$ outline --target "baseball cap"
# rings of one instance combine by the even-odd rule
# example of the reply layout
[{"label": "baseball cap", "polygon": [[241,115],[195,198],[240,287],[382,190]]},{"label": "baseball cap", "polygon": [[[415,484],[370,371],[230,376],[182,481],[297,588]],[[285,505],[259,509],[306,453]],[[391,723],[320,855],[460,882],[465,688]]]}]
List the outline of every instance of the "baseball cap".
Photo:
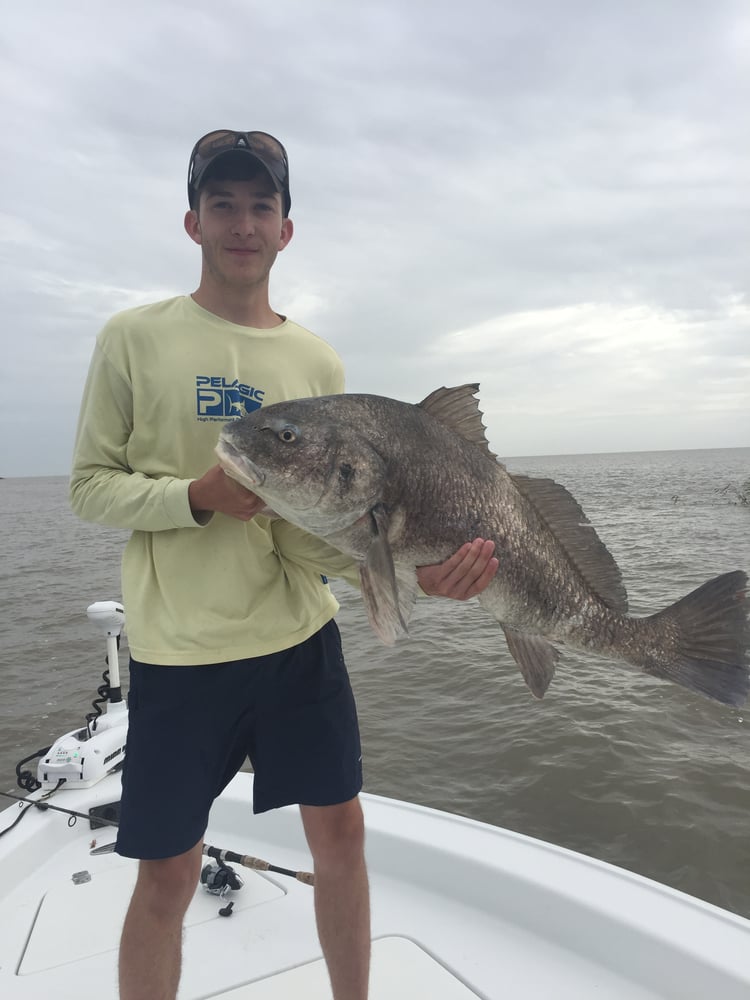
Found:
[{"label": "baseball cap", "polygon": [[191,153],[188,175],[188,199],[191,207],[195,207],[198,191],[209,170],[220,158],[232,156],[238,158],[251,157],[265,168],[276,190],[282,194],[284,216],[288,216],[291,204],[289,188],[289,170],[287,154],[282,144],[270,134],[259,131],[214,130],[208,133],[197,141]]}]

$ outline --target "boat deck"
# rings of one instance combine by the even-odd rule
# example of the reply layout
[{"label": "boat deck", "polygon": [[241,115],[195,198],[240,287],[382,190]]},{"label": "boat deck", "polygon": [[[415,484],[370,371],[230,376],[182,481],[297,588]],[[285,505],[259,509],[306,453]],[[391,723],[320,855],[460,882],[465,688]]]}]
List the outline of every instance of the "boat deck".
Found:
[{"label": "boat deck", "polygon": [[[604,998],[608,1000],[746,1000],[750,993],[750,922],[649,881],[573,853],[479,823],[401,802],[364,795],[373,917],[373,958],[371,990],[372,1000],[473,1000],[518,1000]],[[0,995],[9,1000],[78,1000],[86,992],[102,1000],[116,997],[116,965],[119,934],[138,865],[114,854],[91,855],[92,840],[100,847],[114,839],[111,827],[91,831],[85,819],[70,826],[65,814],[32,810],[0,843],[3,892],[0,901]],[[330,1000],[331,995],[315,929],[312,888],[285,876],[233,866],[245,881],[228,919],[217,912],[225,902],[199,886],[187,915],[180,1000],[207,1000],[213,996],[235,1000]],[[311,864],[296,808],[254,816],[251,811],[252,775],[238,775],[214,807],[206,840],[220,848],[261,857],[285,869],[308,870]],[[59,792],[51,803],[81,811],[119,798],[119,778],[112,776],[90,790]],[[16,818],[18,806],[0,813],[0,830]]]}]

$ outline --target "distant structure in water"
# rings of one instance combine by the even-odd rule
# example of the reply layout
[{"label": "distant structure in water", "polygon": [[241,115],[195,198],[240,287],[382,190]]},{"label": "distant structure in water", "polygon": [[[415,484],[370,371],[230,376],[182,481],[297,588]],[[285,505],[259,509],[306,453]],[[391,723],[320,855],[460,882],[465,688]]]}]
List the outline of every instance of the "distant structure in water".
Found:
[{"label": "distant structure in water", "polygon": [[726,497],[729,502],[736,505],[750,506],[750,477],[739,486],[732,483],[726,485],[715,490],[715,494]]}]

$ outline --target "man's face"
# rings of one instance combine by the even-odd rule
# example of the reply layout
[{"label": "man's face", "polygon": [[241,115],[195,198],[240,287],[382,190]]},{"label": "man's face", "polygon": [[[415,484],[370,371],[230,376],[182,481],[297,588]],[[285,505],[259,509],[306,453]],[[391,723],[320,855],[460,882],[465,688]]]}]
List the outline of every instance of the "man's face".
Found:
[{"label": "man's face", "polygon": [[198,209],[186,215],[186,228],[190,237],[202,247],[204,276],[221,286],[252,287],[265,283],[278,252],[286,246],[292,235],[292,221],[282,218],[282,199],[263,172],[248,180],[209,180],[201,190]]}]

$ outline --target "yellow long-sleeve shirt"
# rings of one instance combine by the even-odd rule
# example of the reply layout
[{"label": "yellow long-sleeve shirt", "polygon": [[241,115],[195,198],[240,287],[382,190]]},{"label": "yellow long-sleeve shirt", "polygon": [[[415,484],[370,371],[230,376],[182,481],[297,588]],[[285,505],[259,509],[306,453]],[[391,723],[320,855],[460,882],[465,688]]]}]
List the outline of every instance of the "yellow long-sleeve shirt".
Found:
[{"label": "yellow long-sleeve shirt", "polygon": [[269,330],[234,325],[201,308],[187,295],[117,314],[99,334],[82,401],[70,488],[72,509],[84,519],[133,531],[123,554],[122,585],[130,649],[137,660],[166,665],[198,665],[272,653],[305,640],[335,615],[339,605],[319,574],[341,575],[356,583],[357,572],[349,559],[291,524],[258,516],[247,523],[216,513],[201,524],[192,514],[188,499],[188,485],[217,463],[214,448],[224,422],[259,406],[292,398],[343,392],[343,368],[337,353],[321,339],[288,320]]}]

